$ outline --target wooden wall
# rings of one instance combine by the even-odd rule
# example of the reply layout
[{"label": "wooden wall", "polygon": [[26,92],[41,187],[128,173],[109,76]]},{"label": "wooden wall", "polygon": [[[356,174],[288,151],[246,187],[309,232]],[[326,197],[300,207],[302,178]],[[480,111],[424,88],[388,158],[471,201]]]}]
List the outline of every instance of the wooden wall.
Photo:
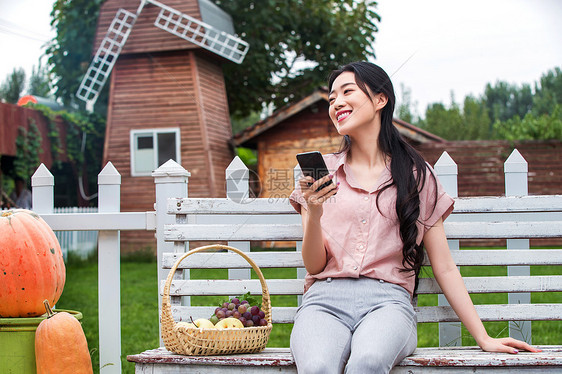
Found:
[{"label": "wooden wall", "polygon": [[499,196],[505,193],[504,163],[515,147],[528,163],[528,191],[530,195],[545,194],[562,194],[562,141],[520,141],[516,142],[500,141],[460,141],[440,143],[427,143],[420,145],[418,149],[429,163],[433,165],[445,150],[458,165],[458,193],[460,197],[471,196]]},{"label": "wooden wall", "polygon": [[[124,55],[119,58],[112,73],[110,98],[104,150],[104,164],[110,160],[122,175],[121,211],[153,211],[155,188],[152,176],[131,177],[130,130],[176,127],[180,128],[181,163],[192,175],[189,180],[189,195],[196,197],[225,197],[224,171],[234,156],[228,144],[231,134],[222,70],[219,64],[192,51],[176,51],[148,54]],[[122,235],[122,247],[125,252],[148,246],[155,248],[154,236],[149,233],[124,233]]]},{"label": "wooden wall", "polygon": [[306,108],[286,121],[281,123],[259,136],[258,145],[258,175],[261,182],[261,192],[260,197],[288,197],[294,188],[293,175],[293,169],[297,164],[296,153],[317,150],[323,153],[330,153],[338,150],[342,139],[327,116],[319,116],[318,113],[328,113],[328,103],[322,100]]},{"label": "wooden wall", "polygon": [[[44,163],[47,168],[51,168],[53,161],[50,141],[47,135],[48,131],[47,120],[41,112],[28,108],[21,107],[13,104],[4,103],[0,103],[0,155],[12,156],[16,156],[16,139],[18,135],[18,130],[21,126],[28,131],[30,121],[34,121],[41,135],[42,140],[41,144],[42,150],[39,155],[41,163]],[[61,145],[63,151],[60,155],[60,160],[64,162],[67,161],[66,152],[66,126],[59,116],[55,120],[60,137]]]}]

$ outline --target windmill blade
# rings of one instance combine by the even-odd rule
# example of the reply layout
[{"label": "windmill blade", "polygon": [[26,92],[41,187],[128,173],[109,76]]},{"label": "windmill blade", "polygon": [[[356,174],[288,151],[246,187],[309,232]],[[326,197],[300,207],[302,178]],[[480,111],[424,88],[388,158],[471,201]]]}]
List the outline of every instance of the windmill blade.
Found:
[{"label": "windmill blade", "polygon": [[152,0],[147,0],[152,4],[159,6],[161,10],[154,24],[157,27],[192,43],[209,50],[219,55],[236,63],[240,64],[243,60],[249,48],[249,44],[233,35],[217,29],[206,23],[156,1]]},{"label": "windmill blade", "polygon": [[88,107],[92,109],[94,104],[98,97],[99,93],[107,80],[116,61],[128,37],[137,18],[137,14],[132,13],[124,9],[119,9],[114,18],[83,79],[76,94],[78,98],[86,102]]}]

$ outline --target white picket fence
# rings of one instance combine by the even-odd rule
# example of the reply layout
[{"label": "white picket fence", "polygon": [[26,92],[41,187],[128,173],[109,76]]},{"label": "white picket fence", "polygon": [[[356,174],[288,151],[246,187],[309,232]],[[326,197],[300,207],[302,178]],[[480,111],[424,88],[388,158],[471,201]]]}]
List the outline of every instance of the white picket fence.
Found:
[{"label": "white picket fence", "polygon": [[[152,173],[156,189],[155,203],[156,210],[149,212],[120,212],[120,192],[121,176],[110,161],[98,175],[98,199],[99,203],[97,212],[56,212],[53,207],[54,177],[44,165],[40,166],[32,177],[33,210],[40,214],[55,231],[81,231],[98,232],[98,259],[99,339],[100,373],[121,373],[120,268],[120,248],[119,231],[124,230],[156,230],[158,267],[161,271],[162,252],[174,252],[174,243],[164,242],[163,233],[164,224],[174,223],[174,216],[166,214],[168,198],[177,198],[188,197],[188,181],[190,173],[171,159]],[[516,149],[504,163],[506,195],[527,195],[527,163]],[[249,170],[236,156],[226,171],[227,198],[244,204],[249,197]],[[453,197],[457,197],[457,165],[445,151],[434,167],[437,175],[447,192]],[[440,328],[440,336],[446,341],[460,342],[460,323],[449,323]],[[509,239],[507,245],[511,249],[522,249],[529,248],[529,241],[525,239]],[[515,294],[509,296],[509,303],[530,303],[530,294]],[[509,268],[509,275],[529,275],[529,266],[518,266]],[[262,199],[272,206],[289,203],[287,199]],[[516,327],[521,333],[530,335],[530,325]],[[451,250],[459,250],[459,242],[452,239],[449,243]],[[439,299],[439,305],[446,305],[444,297]],[[298,276],[304,277],[303,269],[299,269]],[[285,215],[285,219],[294,219],[293,215]],[[294,173],[296,179],[299,173]]]},{"label": "white picket fence", "polygon": [[[88,255],[94,252],[97,246],[98,235],[98,231],[55,231],[55,234],[60,244],[65,260],[67,259],[70,252],[76,255],[80,258],[87,258]],[[97,207],[58,207],[53,210],[53,214],[70,213],[97,213],[98,209]]]}]

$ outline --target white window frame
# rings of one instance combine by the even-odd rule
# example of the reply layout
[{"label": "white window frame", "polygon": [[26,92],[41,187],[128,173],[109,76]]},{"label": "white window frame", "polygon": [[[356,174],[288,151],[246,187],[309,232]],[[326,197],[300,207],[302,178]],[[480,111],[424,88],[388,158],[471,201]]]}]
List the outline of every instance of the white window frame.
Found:
[{"label": "white window frame", "polygon": [[174,128],[156,128],[140,129],[130,130],[130,158],[131,176],[151,176],[152,172],[135,172],[135,162],[136,146],[135,137],[140,134],[152,134],[154,155],[153,158],[153,170],[159,167],[158,162],[157,135],[160,133],[175,133],[176,149],[176,154],[177,160],[174,160],[179,164],[181,164],[180,143],[180,129],[176,127]]}]

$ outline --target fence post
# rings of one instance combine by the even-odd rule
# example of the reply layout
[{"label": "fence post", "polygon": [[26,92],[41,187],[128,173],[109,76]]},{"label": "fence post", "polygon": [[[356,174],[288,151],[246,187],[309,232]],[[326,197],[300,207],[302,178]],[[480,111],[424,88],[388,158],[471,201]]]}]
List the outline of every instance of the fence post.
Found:
[{"label": "fence post", "polygon": [[[227,199],[231,200],[240,204],[244,204],[249,202],[249,169],[237,155],[225,170],[226,184],[226,193]],[[251,269],[228,269],[228,279],[251,279]],[[229,241],[227,244],[244,252],[250,252],[250,241]],[[232,219],[234,223],[241,223],[237,220],[240,218],[231,216],[228,220]],[[238,295],[230,295],[234,297]]]},{"label": "fence post", "polygon": [[[454,198],[458,197],[458,166],[445,150],[441,156],[435,164],[434,169],[439,180],[447,193]],[[439,324],[439,346],[462,346],[462,333],[461,324],[457,322],[447,322]],[[447,240],[450,250],[453,251],[460,249],[459,240]],[[450,306],[443,294],[438,294],[438,306]]]},{"label": "fence post", "polygon": [[[167,215],[167,198],[184,198],[188,197],[188,180],[190,173],[171,158],[152,173],[155,185],[155,200],[156,222],[157,256],[157,269],[158,275],[157,280],[166,279],[168,272],[162,269],[162,256],[164,252],[174,252],[175,248],[174,243],[164,242],[164,225],[176,223],[173,215]],[[158,284],[158,296],[159,316],[161,311],[161,301],[160,284]],[[161,335],[161,326],[159,322],[159,329],[160,345],[163,346]],[[189,278],[189,270],[184,270],[184,276]],[[189,303],[189,298],[184,298],[185,302]]]},{"label": "fence post", "polygon": [[[506,196],[524,196],[528,195],[528,163],[515,148],[504,164],[505,182],[505,192]],[[530,344],[532,343],[531,328],[531,321],[509,321],[509,335],[514,338],[525,341]],[[531,300],[530,293],[508,293],[508,304],[530,304]],[[529,243],[529,239],[507,239],[507,250],[527,250],[530,248]],[[530,276],[530,270],[529,266],[508,266],[508,276]]]},{"label": "fence post", "polygon": [[[100,373],[121,374],[121,330],[120,317],[121,313],[120,304],[120,235],[118,230],[105,230],[98,233],[98,267],[99,345]],[[121,176],[110,161],[98,175],[99,201],[99,213],[105,213],[120,212],[120,192]]]},{"label": "fence post", "polygon": [[[295,189],[298,184],[299,179],[302,177],[302,171],[299,164],[297,164],[293,169],[293,177]],[[297,268],[297,279],[305,279],[307,273],[306,268],[302,267],[303,268]],[[302,252],[302,240],[300,241],[296,241],[296,251],[298,252]],[[302,303],[302,295],[298,295],[297,299],[298,305],[299,307]]]},{"label": "fence post", "polygon": [[53,213],[54,207],[54,178],[52,174],[42,162],[31,178],[32,192],[32,210],[39,214],[49,214]]}]

